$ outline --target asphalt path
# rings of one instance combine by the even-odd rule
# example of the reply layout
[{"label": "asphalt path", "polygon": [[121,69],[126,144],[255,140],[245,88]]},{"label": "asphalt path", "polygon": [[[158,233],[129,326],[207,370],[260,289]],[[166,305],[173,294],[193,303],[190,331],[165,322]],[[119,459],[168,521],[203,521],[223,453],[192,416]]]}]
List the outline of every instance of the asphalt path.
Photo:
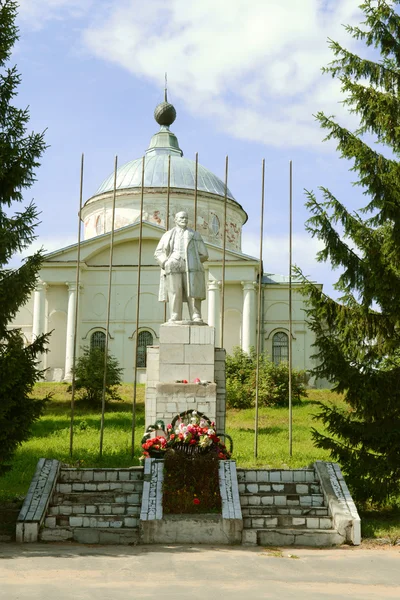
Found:
[{"label": "asphalt path", "polygon": [[108,600],[153,599],[224,600],[249,599],[309,600],[332,599],[373,600],[400,599],[400,546],[370,549],[346,547],[328,549],[290,548],[276,549],[257,547],[231,547],[162,545],[146,546],[99,546],[60,544],[0,544],[0,600]]}]

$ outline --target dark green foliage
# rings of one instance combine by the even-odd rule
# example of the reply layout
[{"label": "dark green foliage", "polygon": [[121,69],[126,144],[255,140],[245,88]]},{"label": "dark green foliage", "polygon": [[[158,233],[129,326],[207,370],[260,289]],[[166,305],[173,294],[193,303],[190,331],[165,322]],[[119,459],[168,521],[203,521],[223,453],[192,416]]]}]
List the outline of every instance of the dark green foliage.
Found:
[{"label": "dark green foliage", "polygon": [[[237,346],[232,355],[228,355],[226,359],[226,373],[227,407],[243,409],[252,407],[255,401],[256,385],[256,351],[252,348],[249,354]],[[289,371],[287,362],[283,362],[278,365],[273,364],[266,355],[260,355],[259,372],[259,404],[266,406],[287,406],[289,395]],[[305,389],[306,373],[296,369],[292,369],[292,400],[294,404],[301,402],[301,398],[307,396]]]},{"label": "dark green foliage", "polygon": [[10,468],[10,462],[18,445],[29,437],[31,424],[41,416],[46,399],[34,400],[30,398],[30,393],[35,382],[40,378],[41,372],[37,370],[38,357],[46,349],[47,337],[43,334],[30,345],[25,348],[20,331],[8,329],[10,323],[35,287],[42,260],[42,253],[38,252],[27,259],[19,269],[7,268],[7,264],[14,253],[26,249],[35,239],[34,229],[38,215],[36,207],[31,203],[25,209],[10,214],[14,203],[23,201],[23,190],[29,188],[35,180],[35,170],[39,165],[39,160],[45,149],[44,134],[27,133],[29,118],[28,109],[23,110],[15,108],[12,104],[20,79],[15,66],[7,68],[6,63],[10,57],[12,48],[18,37],[18,31],[15,23],[17,3],[10,0],[1,0],[0,5],[0,475]]},{"label": "dark green foliage", "polygon": [[[84,347],[82,356],[77,359],[77,363],[75,371],[75,386],[77,390],[81,390],[81,398],[91,404],[100,404],[102,400],[102,396],[104,373],[104,351],[100,348],[92,348]],[[117,359],[108,353],[107,362],[106,391],[106,399],[120,400],[116,392],[116,387],[122,383],[122,375],[123,369],[119,367]]]},{"label": "dark green foliage", "polygon": [[318,365],[312,374],[333,381],[335,391],[345,394],[348,410],[340,410],[335,406],[322,404],[319,418],[325,425],[328,435],[313,431],[316,446],[330,450],[333,458],[339,461],[346,471],[355,497],[362,502],[383,503],[400,491],[400,167],[398,160],[400,153],[400,19],[397,8],[400,1],[366,0],[361,6],[366,18],[361,27],[346,27],[348,33],[381,54],[376,60],[361,58],[331,40],[335,60],[323,71],[340,80],[345,96],[344,104],[359,118],[359,127],[354,133],[341,126],[333,117],[318,113],[316,118],[327,132],[327,139],[335,139],[340,156],[352,162],[352,171],[358,175],[355,185],[361,186],[366,197],[366,205],[357,212],[349,212],[330,190],[321,187],[321,200],[309,191],[307,205],[312,215],[307,224],[309,232],[324,242],[325,247],[318,255],[319,261],[328,261],[343,272],[335,285],[342,297],[336,302],[324,295],[319,287],[305,280],[304,291],[309,300],[308,318],[316,337],[316,358]]},{"label": "dark green foliage", "polygon": [[185,453],[170,449],[165,453],[164,470],[163,497],[163,510],[165,514],[185,514],[221,512],[221,500],[219,488],[219,461],[215,452],[189,456]]}]

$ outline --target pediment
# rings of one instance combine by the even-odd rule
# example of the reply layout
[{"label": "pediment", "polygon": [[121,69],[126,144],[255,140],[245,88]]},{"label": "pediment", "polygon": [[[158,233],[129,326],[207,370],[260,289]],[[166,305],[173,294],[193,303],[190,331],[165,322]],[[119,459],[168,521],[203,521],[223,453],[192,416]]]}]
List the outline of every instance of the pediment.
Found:
[{"label": "pediment", "polygon": [[[116,230],[114,235],[113,265],[132,265],[137,264],[140,227],[138,223]],[[107,265],[109,261],[111,232],[81,242],[81,261],[90,266]],[[165,230],[158,226],[144,221],[142,229],[142,264],[155,264],[154,253],[157,244]],[[77,262],[78,243],[45,255],[45,265]],[[244,262],[253,263],[258,261],[253,257],[227,249],[225,259],[230,262]],[[206,242],[209,255],[209,263],[220,263],[223,259],[223,252],[222,248]]]}]

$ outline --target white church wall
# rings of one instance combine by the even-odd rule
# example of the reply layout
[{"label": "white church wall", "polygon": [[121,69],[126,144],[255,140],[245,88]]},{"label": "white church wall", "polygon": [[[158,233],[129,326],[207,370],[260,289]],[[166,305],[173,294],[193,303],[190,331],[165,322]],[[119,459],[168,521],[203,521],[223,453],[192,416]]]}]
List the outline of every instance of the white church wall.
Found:
[{"label": "white church wall", "polygon": [[[224,203],[221,198],[198,191],[197,210],[197,229],[206,241],[221,246],[223,242]],[[112,193],[106,193],[90,199],[85,205],[82,212],[84,223],[84,238],[88,239],[111,230],[112,216]],[[115,229],[137,222],[140,216],[140,189],[135,189],[128,191],[117,191],[115,215]],[[145,190],[144,198],[143,217],[144,221],[157,224],[165,228],[166,224],[166,195],[164,191]],[[237,251],[241,251],[241,228],[246,218],[245,211],[235,202],[228,200],[227,217],[227,247]],[[194,191],[172,190],[170,196],[169,226],[173,227],[173,218],[176,213],[182,210],[187,210],[189,218],[189,226],[194,228]]]}]

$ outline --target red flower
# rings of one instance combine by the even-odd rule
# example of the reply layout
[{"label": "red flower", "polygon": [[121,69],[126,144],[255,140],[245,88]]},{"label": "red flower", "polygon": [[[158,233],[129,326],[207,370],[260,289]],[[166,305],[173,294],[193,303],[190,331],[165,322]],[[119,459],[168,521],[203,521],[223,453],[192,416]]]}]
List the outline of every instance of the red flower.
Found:
[{"label": "red flower", "polygon": [[198,505],[200,504],[200,499],[198,498],[194,498],[193,500],[193,504]]}]

